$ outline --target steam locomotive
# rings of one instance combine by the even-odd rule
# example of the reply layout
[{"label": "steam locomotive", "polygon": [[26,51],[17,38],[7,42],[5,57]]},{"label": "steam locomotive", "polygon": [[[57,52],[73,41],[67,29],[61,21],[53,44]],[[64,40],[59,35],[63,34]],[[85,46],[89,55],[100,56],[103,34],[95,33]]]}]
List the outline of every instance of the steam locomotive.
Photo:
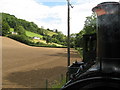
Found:
[{"label": "steam locomotive", "polygon": [[83,62],[75,62],[70,66],[68,68],[69,80],[68,81],[61,89],[62,90],[84,90],[103,89],[101,90],[105,89],[120,90],[120,3],[116,2],[104,2],[99,4],[91,10],[97,14],[97,33],[94,34],[84,35],[83,36],[84,45],[83,50]]}]

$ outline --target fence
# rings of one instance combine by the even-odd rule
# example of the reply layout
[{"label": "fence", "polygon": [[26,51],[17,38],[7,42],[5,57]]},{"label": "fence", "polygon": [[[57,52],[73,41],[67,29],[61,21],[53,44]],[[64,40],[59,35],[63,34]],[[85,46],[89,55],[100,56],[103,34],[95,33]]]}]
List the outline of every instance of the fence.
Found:
[{"label": "fence", "polygon": [[[30,89],[30,88],[34,89],[35,87],[35,90],[38,90],[36,89],[41,90],[42,89],[47,90],[51,88],[54,88],[52,90],[55,88],[60,88],[65,84],[66,80],[66,75],[65,74],[61,74],[57,76],[56,79],[53,80],[53,81],[48,78],[44,79],[43,79],[42,83],[41,83],[36,83],[39,82],[34,80],[34,82],[32,78],[32,77],[28,79],[30,80],[26,80],[29,82],[25,84],[27,85],[25,85],[23,86],[22,84],[18,83],[10,83],[8,80],[7,83],[4,84],[3,82],[3,88],[6,89],[4,88],[8,89],[5,87],[8,86],[8,88],[16,88],[16,89],[20,88],[24,88],[28,89],[26,88]],[[41,85],[41,84],[42,84],[42,88]],[[22,82],[22,80],[20,81]],[[24,81],[23,82],[25,83]]]},{"label": "fence", "polygon": [[58,80],[55,80],[51,83],[49,83],[49,79],[46,79],[45,85],[45,89],[48,90],[50,88],[56,88],[54,89],[58,88],[58,89],[62,87],[66,82],[66,76],[62,74],[58,77]]}]

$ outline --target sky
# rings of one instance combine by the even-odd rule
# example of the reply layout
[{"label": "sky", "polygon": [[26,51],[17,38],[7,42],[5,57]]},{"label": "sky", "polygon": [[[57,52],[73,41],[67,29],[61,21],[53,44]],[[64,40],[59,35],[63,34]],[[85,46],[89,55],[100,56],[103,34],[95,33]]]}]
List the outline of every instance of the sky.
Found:
[{"label": "sky", "polygon": [[[0,12],[8,13],[12,15],[14,15],[18,18],[27,20],[28,21],[33,22],[39,26],[40,28],[41,26],[44,27],[46,29],[48,28],[52,30],[59,29],[57,30],[62,32],[62,33],[67,35],[67,0],[0,0],[0,4],[1,8],[0,7]],[[70,11],[70,33],[79,33],[81,29],[82,31],[84,24],[85,19],[86,21],[86,17],[91,15],[92,13],[92,8],[96,6],[98,4],[102,2],[113,1],[119,2],[119,0],[70,0],[72,6],[74,6],[74,8],[71,8]]]}]

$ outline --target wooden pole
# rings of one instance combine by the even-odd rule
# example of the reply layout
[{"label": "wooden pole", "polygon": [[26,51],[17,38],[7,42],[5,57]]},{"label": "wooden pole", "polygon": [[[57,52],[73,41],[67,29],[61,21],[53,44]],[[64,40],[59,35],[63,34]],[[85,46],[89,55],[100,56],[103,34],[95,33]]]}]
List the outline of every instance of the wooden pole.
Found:
[{"label": "wooden pole", "polygon": [[68,53],[68,66],[70,66],[70,4],[69,0],[67,0],[68,2],[68,20],[67,21],[68,25],[67,23],[68,31],[68,39],[67,43],[68,47],[67,45]]}]

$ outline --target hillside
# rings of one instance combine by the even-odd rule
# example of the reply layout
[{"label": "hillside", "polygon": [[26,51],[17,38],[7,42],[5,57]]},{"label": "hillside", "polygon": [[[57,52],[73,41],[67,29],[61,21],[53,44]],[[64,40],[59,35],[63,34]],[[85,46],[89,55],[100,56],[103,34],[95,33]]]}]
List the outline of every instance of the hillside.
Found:
[{"label": "hillside", "polygon": [[[44,41],[43,38],[45,36],[37,34],[29,31],[25,30],[26,36],[30,38],[27,38],[30,39],[26,41],[28,42],[25,41],[25,43],[24,40],[20,40],[19,41],[18,36],[14,35],[11,35],[7,36],[18,41],[22,42],[23,44],[24,41],[25,44],[28,43],[29,43],[30,47],[32,44],[32,46],[36,46],[39,47],[37,46],[48,47],[65,47],[65,46],[52,42],[51,43],[47,43],[45,39]],[[14,28],[10,28],[10,32],[14,32]],[[41,39],[33,39],[33,37],[37,37]],[[23,39],[24,39],[24,38],[20,38]],[[25,40],[26,40],[26,39],[25,39]]]},{"label": "hillside", "polygon": [[[2,28],[2,36],[6,36],[21,42],[26,44],[36,46],[41,46],[39,45],[35,45],[34,40],[33,40],[35,36],[38,39],[46,41],[46,45],[49,45],[47,44],[51,45],[51,43],[55,43],[60,45],[64,45],[65,47],[66,43],[66,36],[60,32],[56,29],[54,32],[54,30],[50,30],[48,27],[48,29],[40,28],[33,22],[31,22],[21,19],[19,19],[13,15],[8,14],[4,13],[2,13],[2,23],[3,21]],[[42,43],[38,41],[38,43],[44,44]]]}]

